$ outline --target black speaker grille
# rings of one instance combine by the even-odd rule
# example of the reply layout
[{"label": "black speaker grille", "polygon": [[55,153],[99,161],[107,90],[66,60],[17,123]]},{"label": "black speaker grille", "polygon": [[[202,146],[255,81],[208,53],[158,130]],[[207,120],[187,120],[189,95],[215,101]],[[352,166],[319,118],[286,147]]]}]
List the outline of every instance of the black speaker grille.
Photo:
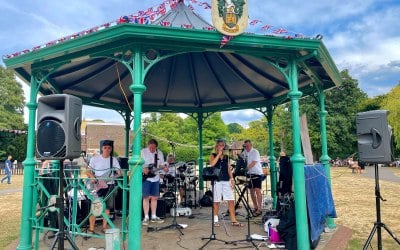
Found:
[{"label": "black speaker grille", "polygon": [[37,133],[37,150],[39,158],[46,158],[61,157],[65,156],[66,151],[65,144],[65,134],[64,130],[59,122],[54,120],[43,120],[39,125]]}]

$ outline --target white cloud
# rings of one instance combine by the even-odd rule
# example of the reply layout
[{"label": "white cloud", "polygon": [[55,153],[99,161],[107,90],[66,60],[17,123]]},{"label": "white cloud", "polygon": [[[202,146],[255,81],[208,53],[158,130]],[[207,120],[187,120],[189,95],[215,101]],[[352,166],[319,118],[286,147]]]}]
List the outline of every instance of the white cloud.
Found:
[{"label": "white cloud", "polygon": [[257,120],[262,118],[263,114],[256,110],[250,109],[245,109],[247,110],[232,111],[222,112],[221,116],[222,116],[223,121],[227,124],[232,123],[237,123],[244,127],[248,127],[248,123],[251,121]]}]

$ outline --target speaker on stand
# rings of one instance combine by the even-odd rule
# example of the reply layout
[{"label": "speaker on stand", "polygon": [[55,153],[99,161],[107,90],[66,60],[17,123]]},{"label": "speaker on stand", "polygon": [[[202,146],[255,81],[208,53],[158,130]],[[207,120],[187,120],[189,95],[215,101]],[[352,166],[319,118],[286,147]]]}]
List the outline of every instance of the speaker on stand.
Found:
[{"label": "speaker on stand", "polygon": [[364,245],[363,250],[367,250],[371,245],[371,241],[376,231],[377,233],[377,240],[378,250],[382,250],[382,236],[381,234],[382,228],[386,230],[391,237],[400,245],[400,240],[392,232],[381,220],[381,212],[380,201],[387,201],[380,195],[379,176],[379,170],[378,163],[389,163],[393,160],[392,153],[392,135],[390,126],[388,124],[387,120],[388,110],[375,110],[372,111],[357,113],[356,120],[357,133],[359,160],[360,160],[366,163],[373,163],[375,166],[375,190],[376,212],[376,220],[368,238]]},{"label": "speaker on stand", "polygon": [[73,240],[70,236],[68,231],[65,233],[64,222],[64,160],[78,158],[81,152],[81,138],[80,131],[82,111],[82,100],[71,95],[61,94],[40,97],[38,101],[37,120],[37,138],[36,147],[37,159],[44,160],[60,160],[59,173],[59,192],[55,202],[55,207],[58,208],[58,223],[59,229],[50,247],[53,250],[58,241],[58,249],[64,249],[64,240],[66,239],[74,250],[78,248]]},{"label": "speaker on stand", "polygon": [[44,160],[50,159],[53,160],[73,159],[79,157],[81,153],[81,136],[80,131],[82,111],[82,100],[74,96],[63,94],[57,94],[55,95],[44,96],[38,99],[37,122],[37,159]]}]

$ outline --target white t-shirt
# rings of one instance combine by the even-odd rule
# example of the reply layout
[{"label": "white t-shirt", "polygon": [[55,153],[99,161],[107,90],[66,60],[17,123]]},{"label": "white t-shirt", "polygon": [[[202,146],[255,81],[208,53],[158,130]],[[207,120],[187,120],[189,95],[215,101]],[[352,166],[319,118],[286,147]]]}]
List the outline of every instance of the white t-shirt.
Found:
[{"label": "white t-shirt", "polygon": [[174,164],[170,164],[167,162],[165,162],[164,165],[167,165],[169,169],[169,171],[167,172],[163,169],[162,168],[159,172],[159,174],[166,175],[170,175],[174,177],[175,177],[175,168]]},{"label": "white t-shirt", "polygon": [[243,153],[244,158],[247,162],[247,165],[251,164],[254,161],[256,161],[255,167],[249,168],[247,173],[250,174],[262,175],[263,174],[262,167],[260,161],[260,156],[259,151],[253,148],[248,152],[245,150]]},{"label": "white t-shirt", "polygon": [[[102,155],[95,155],[97,156],[91,158],[89,163],[89,167],[93,172],[96,177],[104,177],[110,176],[108,177],[113,177],[113,174],[110,168],[110,157],[105,158],[104,159]],[[113,168],[120,169],[120,167],[119,162],[118,162],[116,157],[113,157],[112,166]],[[108,184],[112,184],[114,182],[109,180]]]},{"label": "white t-shirt", "polygon": [[[154,164],[155,158],[155,152],[153,153],[146,147],[147,148],[143,148],[141,152],[142,157],[144,160],[145,161],[143,167],[147,167],[147,165],[152,164]],[[157,166],[154,167],[158,168],[165,162],[164,159],[163,153],[158,149],[157,150]],[[153,182],[158,182],[159,180],[159,171],[156,171],[156,176],[151,178],[147,178],[148,181]]]}]

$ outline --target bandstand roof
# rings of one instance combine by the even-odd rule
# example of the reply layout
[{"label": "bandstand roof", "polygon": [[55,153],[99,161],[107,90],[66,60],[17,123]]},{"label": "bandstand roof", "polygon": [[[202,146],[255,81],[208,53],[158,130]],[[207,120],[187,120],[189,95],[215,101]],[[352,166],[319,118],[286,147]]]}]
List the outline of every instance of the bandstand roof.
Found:
[{"label": "bandstand roof", "polygon": [[71,94],[82,98],[83,104],[120,110],[127,110],[126,98],[132,105],[134,97],[129,88],[133,78],[125,65],[115,58],[130,58],[135,48],[142,48],[145,52],[145,71],[144,82],[146,89],[143,95],[143,112],[154,111],[168,111],[189,113],[196,112],[222,111],[261,107],[271,104],[280,104],[289,100],[287,96],[289,89],[288,82],[280,70],[272,65],[279,65],[281,70],[285,70],[289,58],[295,58],[299,70],[298,77],[299,90],[306,94],[315,92],[314,84],[318,84],[321,89],[327,89],[340,84],[341,80],[338,70],[322,41],[314,38],[292,38],[251,34],[243,34],[234,38],[221,48],[222,35],[181,2],[175,7],[149,24],[139,24],[144,21],[135,17],[133,22],[104,25],[74,36],[48,43],[49,45],[5,57],[4,61],[7,67],[12,69],[28,84],[35,71],[51,72],[39,91],[43,95],[59,93]]}]

